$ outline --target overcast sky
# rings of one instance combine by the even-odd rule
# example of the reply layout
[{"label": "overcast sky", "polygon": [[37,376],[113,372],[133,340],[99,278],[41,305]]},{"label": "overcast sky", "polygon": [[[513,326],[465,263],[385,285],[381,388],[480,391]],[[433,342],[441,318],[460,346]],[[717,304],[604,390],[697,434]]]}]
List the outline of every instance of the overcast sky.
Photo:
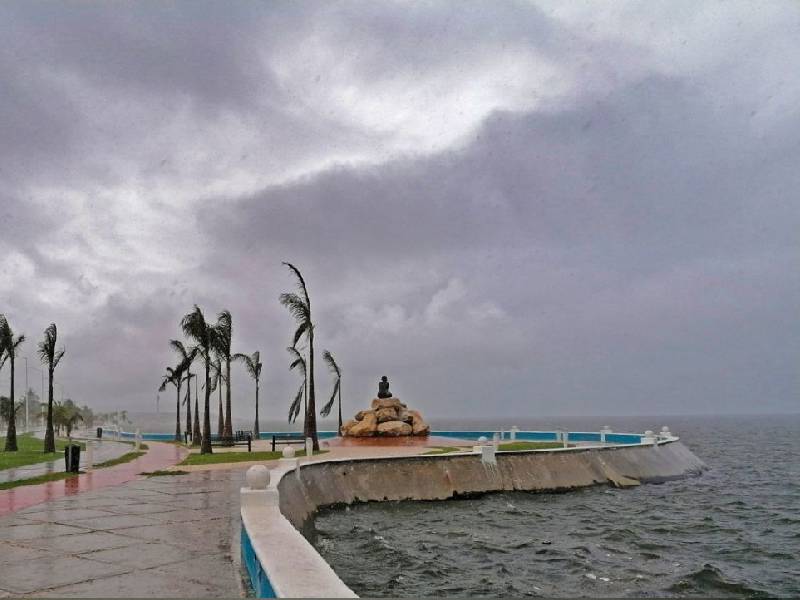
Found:
[{"label": "overcast sky", "polygon": [[[418,2],[0,2],[0,310],[29,340],[21,353],[33,357],[44,327],[55,320],[67,353],[56,374],[67,396],[101,409],[152,410],[163,367],[176,363],[167,341],[179,336],[179,319],[197,302],[211,319],[224,307],[234,314],[235,350],[265,357],[262,417],[283,419],[298,380],[287,368],[292,321],[277,299],[294,284],[282,261],[293,261],[305,274],[312,296],[318,352],[330,348],[344,370],[345,413],[363,408],[375,394],[379,375],[389,375],[394,394],[431,416],[797,412],[800,384],[800,5],[796,2]],[[252,383],[238,366],[233,388],[235,417],[251,413]],[[318,361],[318,395],[327,396],[331,380]],[[162,408],[173,401],[173,392],[162,394]]]}]

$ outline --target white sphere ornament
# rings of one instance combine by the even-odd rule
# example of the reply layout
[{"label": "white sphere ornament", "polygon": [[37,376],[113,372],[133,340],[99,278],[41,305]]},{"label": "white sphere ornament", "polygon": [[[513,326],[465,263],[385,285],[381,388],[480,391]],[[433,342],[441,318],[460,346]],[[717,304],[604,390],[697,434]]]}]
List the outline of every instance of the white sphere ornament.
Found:
[{"label": "white sphere ornament", "polygon": [[255,465],[250,467],[246,473],[246,481],[250,489],[255,490],[263,490],[267,488],[270,482],[270,472],[265,465]]},{"label": "white sphere ornament", "polygon": [[282,454],[283,458],[294,458],[296,453],[294,448],[291,446],[287,445],[282,449]]},{"label": "white sphere ornament", "polygon": [[486,436],[480,436],[478,439],[479,444],[483,444],[487,443],[488,439]]}]

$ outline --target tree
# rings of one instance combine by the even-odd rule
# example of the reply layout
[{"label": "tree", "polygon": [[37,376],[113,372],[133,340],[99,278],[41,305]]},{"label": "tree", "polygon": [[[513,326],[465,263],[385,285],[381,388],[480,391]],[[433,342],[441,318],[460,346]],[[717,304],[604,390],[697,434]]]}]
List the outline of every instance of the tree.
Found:
[{"label": "tree", "polygon": [[320,412],[320,416],[327,417],[330,413],[332,407],[338,393],[338,431],[341,436],[341,429],[343,424],[342,419],[341,392],[341,372],[332,354],[327,349],[323,353],[323,359],[327,365],[330,371],[334,376],[334,387],[330,398]]},{"label": "tree", "polygon": [[232,355],[232,318],[231,313],[227,310],[223,310],[217,317],[215,350],[221,357],[225,364],[226,395],[225,414],[225,419],[223,433],[224,437],[232,437],[231,379],[230,374]]},{"label": "tree", "polygon": [[176,403],[176,420],[175,441],[180,442],[182,438],[180,416],[181,401],[180,396],[182,384],[182,377],[183,375],[179,365],[176,369],[169,367],[166,368],[166,374],[163,376],[161,385],[158,387],[159,391],[165,391],[167,385],[172,384],[176,389],[176,394],[177,398]]},{"label": "tree", "polygon": [[288,421],[291,423],[295,421],[300,411],[300,403],[303,401],[304,410],[307,405],[307,375],[306,362],[301,353],[294,347],[287,347],[287,351],[289,352],[293,359],[289,367],[290,371],[297,368],[302,377],[302,381],[289,410]]},{"label": "tree", "polygon": [[51,323],[46,329],[44,333],[44,339],[38,345],[38,354],[42,363],[47,366],[48,372],[48,403],[47,424],[44,443],[44,453],[55,453],[55,441],[53,427],[53,396],[54,372],[63,357],[65,353],[65,348],[57,349],[57,328],[55,323]]},{"label": "tree", "polygon": [[240,353],[236,353],[233,357],[234,360],[238,360],[244,363],[249,375],[255,380],[255,415],[254,430],[253,434],[255,439],[260,439],[259,408],[259,382],[263,364],[260,361],[260,352],[256,351],[250,356]]},{"label": "tree", "polygon": [[[7,319],[4,315],[0,315],[0,369],[7,360],[10,366],[10,397],[12,404],[15,397],[15,361],[17,352],[20,346],[25,340],[25,335],[20,335],[14,336]],[[8,429],[5,446],[5,451],[18,451],[16,432],[16,410],[9,411]]]},{"label": "tree", "polygon": [[181,322],[181,326],[185,336],[196,343],[195,347],[199,355],[203,359],[205,367],[205,389],[204,414],[201,447],[200,454],[209,454],[213,452],[211,444],[210,421],[210,374],[212,353],[218,346],[218,331],[216,327],[207,323],[199,306],[195,304],[193,311],[184,316]]},{"label": "tree", "polygon": [[218,422],[217,433],[219,438],[224,437],[224,428],[225,424],[224,420],[222,394],[222,386],[225,378],[219,355],[212,363],[212,379],[211,383],[212,387],[211,391],[217,390],[219,399],[218,408]]},{"label": "tree", "polygon": [[301,338],[306,337],[308,348],[307,373],[307,393],[308,399],[305,413],[304,430],[304,436],[313,438],[313,450],[319,450],[319,446],[316,419],[314,371],[314,326],[312,320],[311,306],[306,284],[299,270],[292,263],[283,262],[290,269],[296,278],[301,295],[294,293],[285,293],[280,295],[280,303],[287,308],[298,324],[293,337],[292,347],[296,347]]},{"label": "tree", "polygon": [[186,424],[187,432],[192,433],[191,395],[191,377],[193,377],[191,370],[191,365],[196,357],[197,351],[193,348],[187,348],[180,340],[171,340],[169,343],[171,348],[178,354],[179,362],[176,370],[182,373],[186,373],[187,391],[185,402],[186,404]]}]

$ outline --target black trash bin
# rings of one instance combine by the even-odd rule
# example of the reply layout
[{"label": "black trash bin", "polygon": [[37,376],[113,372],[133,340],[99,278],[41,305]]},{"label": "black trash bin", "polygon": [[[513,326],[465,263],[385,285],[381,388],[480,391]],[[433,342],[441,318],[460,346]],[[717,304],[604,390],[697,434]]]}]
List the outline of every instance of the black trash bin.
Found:
[{"label": "black trash bin", "polygon": [[97,439],[101,439],[103,434],[103,428],[101,427],[97,427],[96,431],[96,435]]},{"label": "black trash bin", "polygon": [[65,460],[66,472],[78,473],[80,464],[80,455],[81,449],[80,445],[74,444],[68,444],[65,448]]}]

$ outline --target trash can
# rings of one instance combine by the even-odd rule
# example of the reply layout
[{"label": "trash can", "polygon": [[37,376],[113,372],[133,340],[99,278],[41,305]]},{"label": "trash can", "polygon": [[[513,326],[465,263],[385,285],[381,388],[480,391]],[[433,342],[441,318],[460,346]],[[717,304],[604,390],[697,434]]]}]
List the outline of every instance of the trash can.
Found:
[{"label": "trash can", "polygon": [[66,472],[78,473],[80,464],[80,455],[81,449],[80,445],[74,444],[68,444],[65,448],[65,460]]},{"label": "trash can", "polygon": [[96,431],[96,435],[97,439],[101,439],[102,437],[103,432],[103,428],[101,427],[97,427]]}]

